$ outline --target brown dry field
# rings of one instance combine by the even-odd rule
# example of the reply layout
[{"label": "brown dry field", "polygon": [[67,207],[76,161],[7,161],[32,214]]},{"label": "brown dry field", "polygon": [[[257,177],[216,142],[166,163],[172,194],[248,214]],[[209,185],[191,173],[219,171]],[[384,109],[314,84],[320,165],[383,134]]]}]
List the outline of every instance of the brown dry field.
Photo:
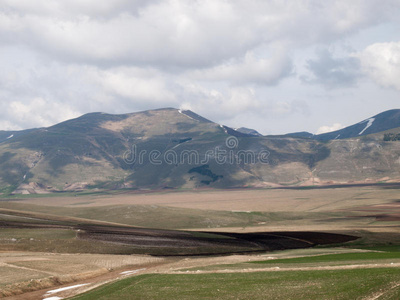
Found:
[{"label": "brown dry field", "polygon": [[72,291],[74,293],[82,292],[86,290],[108,282],[120,279],[127,275],[120,274],[125,271],[138,270],[142,273],[147,270],[155,270],[159,267],[171,264],[174,260],[141,255],[109,255],[87,254],[68,254],[33,252],[0,252],[0,269],[5,268],[1,274],[0,279],[0,298],[25,300],[30,299],[44,299],[46,292],[68,286],[80,284],[87,284],[79,289],[57,293],[57,296],[70,296]]},{"label": "brown dry field", "polygon": [[[66,207],[77,208],[82,207],[96,207],[114,205],[143,205],[180,208],[214,211],[251,212],[309,212],[313,213],[322,212],[354,212],[357,216],[365,215],[365,219],[360,218],[325,222],[320,222],[316,228],[316,223],[305,220],[298,220],[270,223],[253,227],[224,227],[222,231],[233,232],[252,232],[293,230],[300,231],[332,230],[341,231],[361,229],[366,227],[370,230],[376,232],[399,232],[398,223],[400,219],[400,188],[386,188],[375,186],[365,186],[363,187],[351,187],[316,189],[251,189],[217,190],[172,191],[162,192],[125,192],[113,195],[93,195],[70,197],[51,197],[20,199],[15,203],[25,203],[43,206]],[[204,227],[187,230],[221,231],[221,228]],[[381,221],[394,221],[396,225],[390,226],[389,222],[383,222],[377,223],[373,222],[375,218]]]},{"label": "brown dry field", "polygon": [[212,190],[142,193],[133,192],[110,195],[94,195],[70,197],[51,197],[19,199],[17,203],[27,203],[48,206],[59,206],[88,207],[112,205],[154,205],[198,209],[233,211],[265,211],[269,212],[284,211],[327,211],[350,208],[360,206],[385,204],[400,201],[400,190],[373,186],[367,187],[332,188],[322,189],[260,189]]}]

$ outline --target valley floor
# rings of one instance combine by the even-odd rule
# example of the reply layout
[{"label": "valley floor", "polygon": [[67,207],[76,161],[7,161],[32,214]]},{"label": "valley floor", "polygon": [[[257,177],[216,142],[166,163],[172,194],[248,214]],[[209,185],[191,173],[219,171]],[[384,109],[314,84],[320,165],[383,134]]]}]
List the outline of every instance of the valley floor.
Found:
[{"label": "valley floor", "polygon": [[[0,200],[0,295],[9,299],[61,299],[84,293],[76,299],[157,299],[161,293],[165,299],[311,299],[398,299],[400,292],[400,204],[397,188],[363,187],[350,188],[287,190],[241,190],[219,191],[215,190],[149,193],[144,194],[107,192],[65,197],[27,197]],[[336,240],[331,237],[358,237]],[[160,232],[164,241],[157,245]],[[207,254],[210,256],[193,256],[193,254]]]}]

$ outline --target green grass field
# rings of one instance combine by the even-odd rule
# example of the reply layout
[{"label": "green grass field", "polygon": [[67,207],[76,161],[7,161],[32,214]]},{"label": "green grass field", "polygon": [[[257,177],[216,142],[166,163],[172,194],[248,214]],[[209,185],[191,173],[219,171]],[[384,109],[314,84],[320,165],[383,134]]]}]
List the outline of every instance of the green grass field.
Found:
[{"label": "green grass field", "polygon": [[[227,265],[216,265],[204,267],[187,269],[181,269],[179,274],[149,274],[128,278],[106,285],[73,298],[75,300],[84,300],[99,299],[103,300],[126,299],[270,299],[394,299],[400,298],[400,273],[398,268],[392,267],[360,267],[352,269],[352,264],[358,265],[400,262],[400,252],[397,246],[391,245],[379,249],[370,249],[375,252],[358,252],[312,255],[312,252],[323,251],[335,251],[335,249],[293,250],[271,253],[271,255],[298,255],[302,256]],[[278,269],[268,271],[256,269],[266,266]],[[329,267],[333,268],[315,269],[311,270],[303,267]],[[337,269],[333,266],[343,266],[347,268]],[[341,251],[347,251],[343,247]]]},{"label": "green grass field", "polygon": [[400,259],[400,252],[363,252],[361,253],[348,253],[332,254],[293,258],[269,260],[253,262],[251,263],[266,264],[289,264],[312,263],[338,262],[349,262],[372,261],[392,259]]},{"label": "green grass field", "polygon": [[211,274],[177,275],[151,274],[128,278],[112,284],[107,285],[71,299],[82,300],[144,299],[286,299],[362,299],[369,296],[380,293],[383,289],[388,291],[380,299],[399,299],[400,293],[400,286],[392,288],[400,279],[400,272],[395,269],[365,269],[322,271],[268,272]]}]

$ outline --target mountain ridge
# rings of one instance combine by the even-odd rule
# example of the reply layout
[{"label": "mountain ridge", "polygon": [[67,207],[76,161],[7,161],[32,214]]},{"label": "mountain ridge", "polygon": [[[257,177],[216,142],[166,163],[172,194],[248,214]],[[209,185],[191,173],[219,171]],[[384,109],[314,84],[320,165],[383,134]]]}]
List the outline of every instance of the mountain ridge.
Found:
[{"label": "mountain ridge", "polygon": [[313,137],[319,140],[323,140],[343,139],[361,136],[371,134],[382,132],[388,130],[395,128],[400,127],[400,109],[392,109],[380,113],[355,124],[349,126],[342,129],[317,135]]},{"label": "mountain ridge", "polygon": [[[400,127],[400,109],[391,109],[378,114],[354,124],[341,129],[320,134],[314,134],[306,131],[294,132],[281,135],[267,135],[271,137],[280,136],[310,138],[324,141],[336,139],[343,139],[377,133]],[[163,111],[167,110],[172,111],[176,111],[192,119],[208,123],[215,123],[210,120],[201,116],[190,110],[184,110],[171,107],[164,108],[161,108],[121,114],[111,114],[103,112],[92,112],[84,114],[78,117],[61,122],[48,127],[48,129],[61,124],[68,123],[93,116],[94,117],[108,117],[112,119],[125,118],[132,115],[145,113],[153,111]],[[27,133],[33,130],[42,129],[40,128],[31,128],[33,129],[15,130],[0,130],[0,143],[5,141],[9,138],[19,135]],[[224,125],[220,125],[227,129],[236,131],[236,132],[251,136],[264,136],[257,131],[257,130],[245,127],[233,128]],[[96,119],[92,117],[91,121],[95,121]]]},{"label": "mountain ridge", "polygon": [[[375,130],[397,125],[396,118],[400,116],[396,110],[378,114],[371,125],[365,120],[349,128],[358,135],[345,139],[322,139],[299,136],[264,136],[243,132],[213,122],[193,112],[170,108],[166,108],[126,114],[91,113],[44,128],[0,133],[0,193],[38,193],[92,189],[123,189],[197,188],[204,187],[219,188],[242,187],[300,186],[328,184],[400,180],[399,168],[400,162],[400,143],[383,141],[383,132],[400,133],[400,126],[380,132],[369,134]],[[389,126],[383,122],[389,115]]]}]

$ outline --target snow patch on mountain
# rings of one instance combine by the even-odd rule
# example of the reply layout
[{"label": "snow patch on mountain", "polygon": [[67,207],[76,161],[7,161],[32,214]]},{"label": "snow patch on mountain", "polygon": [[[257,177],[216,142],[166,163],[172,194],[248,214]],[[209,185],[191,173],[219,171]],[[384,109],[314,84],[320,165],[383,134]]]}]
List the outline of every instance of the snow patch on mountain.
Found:
[{"label": "snow patch on mountain", "polygon": [[184,115],[189,118],[193,120],[195,120],[195,119],[186,114],[181,110],[179,109],[178,111],[179,113]]},{"label": "snow patch on mountain", "polygon": [[371,118],[366,120],[365,120],[359,123],[360,124],[367,122],[367,124],[365,128],[357,135],[359,135],[363,134],[373,123],[375,120],[375,118]]}]

